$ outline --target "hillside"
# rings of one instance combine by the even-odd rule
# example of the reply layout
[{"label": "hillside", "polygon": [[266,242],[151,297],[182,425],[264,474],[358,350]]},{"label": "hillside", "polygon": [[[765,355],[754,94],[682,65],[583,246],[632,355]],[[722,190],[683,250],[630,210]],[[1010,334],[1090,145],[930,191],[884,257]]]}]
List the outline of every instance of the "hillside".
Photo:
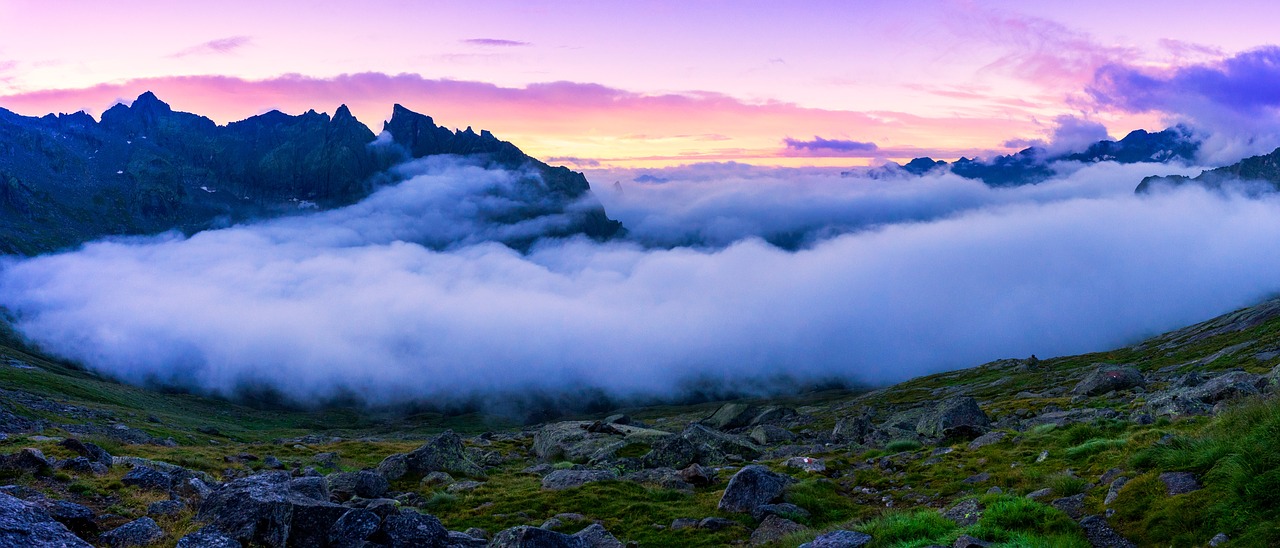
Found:
[{"label": "hillside", "polygon": [[[1124,348],[1078,356],[1003,360],[861,393],[834,390],[791,398],[617,410],[617,415],[523,427],[482,415],[376,415],[341,407],[313,412],[253,409],[189,395],[156,393],[112,382],[35,352],[6,334],[0,350],[0,477],[0,503],[12,509],[0,535],[11,542],[19,530],[69,535],[50,516],[97,546],[128,533],[156,546],[171,546],[199,529],[183,546],[213,546],[225,536],[249,545],[390,545],[493,546],[618,546],[614,538],[644,546],[797,545],[827,531],[846,542],[813,546],[974,546],[966,537],[1006,546],[1204,546],[1221,533],[1215,545],[1260,546],[1280,543],[1278,439],[1280,408],[1274,397],[1280,353],[1280,300],[1273,300]],[[271,507],[276,518],[242,521]]]}]

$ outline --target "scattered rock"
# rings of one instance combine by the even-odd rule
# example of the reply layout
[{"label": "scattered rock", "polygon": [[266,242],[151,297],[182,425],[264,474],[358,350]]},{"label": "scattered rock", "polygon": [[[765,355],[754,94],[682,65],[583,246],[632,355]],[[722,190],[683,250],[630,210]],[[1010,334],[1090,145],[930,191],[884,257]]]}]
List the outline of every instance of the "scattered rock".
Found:
[{"label": "scattered rock", "polygon": [[993,431],[982,435],[973,440],[968,446],[969,451],[976,450],[986,446],[992,445],[998,443],[1007,437],[1007,433],[1000,431]]},{"label": "scattered rock", "polygon": [[1136,545],[1118,534],[1107,522],[1104,518],[1095,515],[1086,517],[1079,522],[1090,544],[1095,548],[1136,548]]},{"label": "scattered rock", "polygon": [[611,534],[600,524],[593,524],[574,534],[573,536],[581,541],[586,548],[624,548],[624,544]]},{"label": "scattered rock", "polygon": [[960,535],[951,547],[956,548],[985,548],[992,545],[991,543],[983,541],[974,537],[967,535]]},{"label": "scattered rock", "polygon": [[865,415],[861,415],[854,417],[848,417],[840,419],[837,423],[832,432],[832,438],[840,442],[865,443],[874,431],[874,427],[869,417]]},{"label": "scattered rock", "polygon": [[1165,484],[1168,495],[1174,496],[1192,492],[1201,489],[1201,487],[1194,474],[1186,472],[1169,472],[1160,474],[1159,479]]},{"label": "scattered rock", "polygon": [[967,527],[976,524],[981,517],[983,509],[977,500],[970,498],[959,502],[942,512],[943,517],[955,523],[961,527]]},{"label": "scattered rock", "polygon": [[1108,392],[1124,390],[1145,385],[1145,380],[1140,372],[1134,366],[1105,364],[1097,364],[1096,368],[1092,371],[1072,389],[1071,393],[1079,395],[1092,396],[1102,395]]},{"label": "scattered rock", "polygon": [[363,546],[364,541],[380,529],[382,518],[370,510],[357,508],[346,511],[333,525],[328,531],[328,541],[332,545],[344,548],[348,547],[357,548]]},{"label": "scattered rock", "polygon": [[470,480],[462,480],[449,485],[446,489],[447,492],[452,493],[459,493],[473,491],[484,484],[481,482]]},{"label": "scattered rock", "polygon": [[271,470],[282,470],[287,467],[276,457],[272,455],[268,455],[263,459],[262,466],[263,468]]},{"label": "scattered rock", "polygon": [[673,469],[664,467],[664,468],[645,469],[630,473],[623,477],[624,480],[638,483],[656,485],[665,488],[684,491],[692,491],[694,486],[682,478],[681,473]]},{"label": "scattered rock", "polygon": [[187,507],[182,501],[176,500],[156,501],[148,505],[147,516],[173,516],[178,514]]},{"label": "scattered rock", "polygon": [[63,524],[55,520],[44,510],[35,505],[1,492],[0,493],[0,546],[24,547],[29,546],[55,546],[73,548],[92,548],[89,544],[77,537]]},{"label": "scattered rock", "polygon": [[349,500],[353,497],[370,498],[379,498],[389,490],[389,482],[384,476],[372,471],[364,470],[357,472],[336,472],[324,477],[331,497],[338,502]]},{"label": "scattered rock", "polygon": [[633,421],[631,417],[625,414],[614,414],[616,415],[611,415],[605,418],[604,422],[611,424],[620,425],[631,425]]},{"label": "scattered rock", "polygon": [[714,531],[741,526],[738,522],[724,518],[714,517],[706,517],[698,522],[698,528],[706,530]]},{"label": "scattered rock", "polygon": [[[691,424],[679,435],[691,444],[697,451],[697,462],[706,465],[720,464],[734,460],[734,456],[749,460],[759,457],[761,452],[760,448],[746,438],[713,430],[700,424]],[[689,463],[671,467],[675,468],[681,468]]]},{"label": "scattered rock", "polygon": [[99,463],[108,468],[112,466],[114,462],[113,457],[107,451],[96,445],[91,443],[86,443],[74,438],[69,438],[59,443],[60,446],[74,452],[82,457],[89,459],[92,462]]},{"label": "scattered rock", "polygon": [[62,500],[52,500],[43,505],[50,517],[66,526],[79,537],[90,538],[97,534],[98,528],[96,522],[96,516],[92,509],[82,505]]},{"label": "scattered rock", "polygon": [[1080,493],[1072,496],[1060,498],[1051,502],[1051,506],[1065,513],[1073,519],[1080,519],[1084,513],[1084,505],[1085,493]]},{"label": "scattered rock", "polygon": [[710,416],[699,422],[705,425],[720,430],[728,430],[747,426],[759,413],[759,408],[743,403],[725,403]]},{"label": "scattered rock", "polygon": [[642,458],[643,465],[648,468],[666,467],[676,469],[681,469],[697,462],[698,458],[698,450],[690,441],[680,436],[675,436],[664,440],[659,441],[652,446],[651,451]]},{"label": "scattered rock", "polygon": [[586,542],[581,538],[556,532],[529,526],[520,526],[500,531],[489,544],[490,548],[586,548]]},{"label": "scattered rock", "polygon": [[488,540],[474,537],[463,532],[449,531],[447,534],[446,543],[449,548],[486,548],[488,545]]},{"label": "scattered rock", "polygon": [[826,467],[825,462],[821,459],[806,457],[792,457],[784,462],[785,467],[813,473],[822,473],[826,471]]},{"label": "scattered rock", "polygon": [[405,510],[385,518],[377,534],[387,539],[390,546],[398,548],[425,547],[443,547],[448,536],[448,532],[437,518],[411,510]]},{"label": "scattered rock", "polygon": [[768,515],[775,515],[792,520],[801,520],[806,519],[810,516],[810,512],[794,504],[785,503],[769,504],[760,505],[750,511],[753,518],[758,521],[764,520]]},{"label": "scattered rock", "polygon": [[922,416],[916,426],[916,432],[926,437],[941,439],[974,438],[986,432],[990,425],[990,418],[980,409],[973,397],[961,396],[947,399],[940,403],[932,410]]},{"label": "scattered rock", "polygon": [[983,483],[989,481],[992,477],[990,473],[986,472],[984,472],[974,475],[962,480],[962,482],[972,484]]},{"label": "scattered rock", "polygon": [[205,527],[185,536],[177,542],[176,548],[241,548],[241,544],[238,542],[210,527]]},{"label": "scattered rock", "polygon": [[1223,533],[1217,533],[1209,542],[1209,547],[1216,547],[1221,546],[1225,544],[1229,541],[1229,537]]},{"label": "scattered rock", "polygon": [[155,469],[148,466],[136,466],[125,475],[120,482],[127,486],[133,486],[143,490],[164,491],[168,491],[172,485],[172,481],[170,475]]},{"label": "scattered rock", "polygon": [[672,522],[669,527],[672,530],[678,530],[696,528],[700,520],[693,518],[675,518]]},{"label": "scattered rock", "polygon": [[1120,491],[1128,481],[1128,477],[1121,476],[1112,481],[1104,500],[1104,506],[1110,506],[1118,496]]},{"label": "scattered rock", "polygon": [[98,540],[103,544],[116,548],[148,545],[157,542],[165,536],[164,532],[151,517],[143,517],[102,534]]},{"label": "scattered rock", "polygon": [[317,493],[319,481],[315,478],[292,479],[287,472],[273,471],[242,478],[226,484],[209,495],[200,507],[197,519],[206,522],[230,538],[246,544],[260,544],[272,547],[320,545],[327,541],[328,531],[348,509],[329,502],[327,493]]},{"label": "scattered rock", "polygon": [[767,544],[775,542],[790,534],[803,531],[805,527],[793,521],[774,515],[769,515],[755,530],[751,535],[750,540],[751,545],[755,546]]},{"label": "scattered rock", "polygon": [[844,530],[837,530],[820,535],[810,542],[801,545],[800,548],[859,548],[870,543],[874,539],[870,535],[859,532]]},{"label": "scattered rock", "polygon": [[718,509],[731,512],[749,512],[761,505],[773,502],[780,498],[788,485],[795,480],[787,476],[775,473],[762,466],[756,465],[749,465],[738,471],[731,479],[718,505]]},{"label": "scattered rock", "polygon": [[770,424],[759,425],[752,429],[749,437],[756,443],[762,445],[773,445],[790,442],[796,439],[795,434],[783,428]]},{"label": "scattered rock", "polygon": [[1052,494],[1052,488],[1044,488],[1028,493],[1025,497],[1026,499],[1033,500],[1040,500],[1046,498]]},{"label": "scattered rock", "polygon": [[579,487],[588,483],[603,481],[617,480],[618,476],[610,470],[556,470],[543,477],[541,484],[543,489],[556,490],[561,490]]},{"label": "scattered rock", "polygon": [[714,471],[695,463],[679,471],[679,475],[682,480],[694,486],[702,487],[711,485],[715,482],[717,474]]},{"label": "scattered rock", "polygon": [[419,477],[431,472],[439,471],[473,477],[484,477],[482,469],[468,458],[460,436],[450,430],[433,437],[421,446],[408,454],[397,454],[389,456],[378,466],[377,471],[387,479],[392,481],[407,477]]}]

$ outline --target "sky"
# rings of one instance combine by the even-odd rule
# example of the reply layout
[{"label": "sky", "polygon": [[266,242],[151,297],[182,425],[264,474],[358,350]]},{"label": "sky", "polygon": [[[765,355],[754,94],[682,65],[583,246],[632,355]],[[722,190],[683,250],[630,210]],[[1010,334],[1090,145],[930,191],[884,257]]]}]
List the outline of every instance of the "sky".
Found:
[{"label": "sky", "polygon": [[829,1],[801,2],[514,2],[452,3],[396,1],[344,2],[194,2],[181,5],[133,0],[109,3],[2,0],[0,15],[0,106],[27,115],[85,110],[93,115],[151,89],[177,109],[202,113],[222,124],[270,110],[331,112],[343,102],[376,131],[397,101],[448,126],[489,129],[535,156],[575,167],[662,167],[710,160],[790,167],[864,165],[925,155],[942,158],[1012,152],[1029,141],[1045,140],[1067,119],[1101,123],[1114,138],[1138,128],[1158,130],[1179,121],[1207,127],[1232,127],[1275,114],[1277,95],[1265,85],[1239,89],[1238,82],[1269,82],[1276,69],[1271,22],[1280,18],[1280,5],[1270,2],[1234,2],[1229,9],[1200,2]]}]

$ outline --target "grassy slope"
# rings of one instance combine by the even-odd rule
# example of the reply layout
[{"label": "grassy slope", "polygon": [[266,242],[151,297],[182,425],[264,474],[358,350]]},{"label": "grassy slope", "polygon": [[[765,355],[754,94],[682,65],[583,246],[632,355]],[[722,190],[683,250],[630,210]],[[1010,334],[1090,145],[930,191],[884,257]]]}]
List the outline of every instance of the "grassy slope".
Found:
[{"label": "grassy slope", "polygon": [[[825,454],[832,477],[808,476],[788,493],[788,499],[815,513],[801,522],[814,528],[784,542],[793,545],[823,529],[854,528],[874,533],[879,547],[948,544],[964,532],[1010,545],[1082,546],[1083,537],[1063,513],[1014,495],[1054,486],[1057,496],[1085,492],[1086,514],[1102,513],[1106,486],[1090,486],[1107,470],[1120,467],[1132,480],[1114,505],[1113,526],[1142,545],[1199,546],[1221,531],[1247,545],[1280,544],[1280,519],[1274,494],[1280,487],[1280,458],[1242,458],[1240,455],[1276,455],[1280,437],[1280,405],[1262,400],[1215,418],[1199,417],[1142,426],[1120,420],[1011,432],[1003,442],[971,451],[961,442],[932,461],[934,448],[892,443],[894,451],[833,447]],[[19,415],[62,422],[125,423],[160,438],[173,437],[179,446],[122,445],[100,437],[80,436],[118,454],[158,459],[217,474],[249,465],[225,462],[222,457],[248,451],[307,466],[318,452],[334,452],[341,456],[334,470],[371,467],[388,454],[414,448],[414,439],[447,428],[471,433],[512,427],[484,416],[371,418],[349,408],[318,412],[262,411],[202,397],[158,393],[118,384],[35,353],[0,336],[0,388],[31,394],[42,400],[107,413],[111,418],[69,419],[42,405],[35,409],[16,400],[2,402]],[[1280,319],[1268,319],[1240,331],[1184,330],[1132,347],[1105,352],[1045,360],[1032,368],[1005,362],[920,378],[866,394],[828,392],[784,401],[816,417],[812,430],[829,429],[841,415],[866,407],[877,409],[926,403],[952,393],[972,394],[993,418],[1047,407],[1109,407],[1126,415],[1141,402],[1128,397],[1071,402],[1068,397],[1019,397],[1021,391],[1042,392],[1073,385],[1094,362],[1131,363],[1146,371],[1242,369],[1257,373],[1270,371],[1280,358],[1258,359],[1256,353],[1280,346]],[[479,526],[491,530],[541,521],[561,512],[579,513],[601,522],[619,537],[650,545],[718,546],[748,538],[752,520],[714,510],[725,481],[689,494],[623,482],[605,482],[563,492],[542,491],[536,476],[521,474],[530,443],[527,438],[499,442],[482,449],[511,457],[479,489],[450,495],[409,483],[395,488],[420,492],[433,502],[428,510],[453,529]],[[19,483],[59,496],[71,496],[125,519],[142,515],[153,497],[119,484],[122,469],[103,477],[27,474],[0,479],[0,483]],[[989,509],[980,524],[964,530],[937,520],[934,509],[970,496],[980,496]],[[634,416],[671,429],[709,413],[715,405],[630,409]],[[1189,470],[1201,475],[1206,489],[1177,497],[1163,496],[1157,475],[1166,470]],[[717,531],[664,529],[676,517],[726,516],[745,526]],[[0,442],[0,454],[34,446],[53,456],[70,456],[52,442],[17,435]],[[161,545],[173,545],[179,534],[194,527],[190,512],[160,521],[171,534]],[[346,440],[298,445],[271,442],[321,432]],[[1251,341],[1248,351],[1220,352]],[[221,435],[200,434],[200,427],[215,427]],[[986,481],[965,482],[979,473],[991,474]],[[984,495],[990,487],[1000,487],[1006,495]],[[21,368],[5,365],[12,359],[35,367]],[[575,531],[583,524],[570,522],[562,530]],[[44,436],[69,436],[52,428]]]}]

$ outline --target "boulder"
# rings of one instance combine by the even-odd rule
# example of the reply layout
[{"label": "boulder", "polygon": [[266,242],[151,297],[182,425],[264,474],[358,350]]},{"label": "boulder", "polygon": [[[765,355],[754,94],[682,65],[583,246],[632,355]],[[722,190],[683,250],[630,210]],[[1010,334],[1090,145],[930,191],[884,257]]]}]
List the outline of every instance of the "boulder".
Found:
[{"label": "boulder", "polygon": [[543,477],[541,484],[543,489],[554,490],[563,490],[578,487],[592,482],[618,480],[618,475],[608,470],[577,470],[567,469],[565,470],[556,470]]},{"label": "boulder", "polygon": [[729,430],[748,426],[759,413],[759,409],[749,404],[732,402],[724,404],[711,415],[700,422],[706,426],[720,430]]},{"label": "boulder", "polygon": [[299,478],[297,490],[287,472],[275,471],[263,473],[232,481],[210,494],[201,505],[197,519],[208,523],[217,530],[233,539],[246,544],[258,544],[274,548],[289,546],[307,546],[324,544],[333,525],[348,509],[316,497],[313,478]]},{"label": "boulder", "polygon": [[751,432],[749,437],[756,443],[762,445],[775,445],[792,441],[797,437],[793,433],[780,427],[769,424],[756,426]]},{"label": "boulder", "polygon": [[1108,392],[1124,390],[1145,385],[1145,380],[1140,372],[1135,367],[1126,365],[1097,364],[1096,368],[1088,374],[1072,389],[1071,394],[1090,396],[1097,396]]},{"label": "boulder", "polygon": [[637,426],[606,422],[569,421],[545,425],[534,435],[533,448],[536,455],[540,460],[547,462],[569,461],[579,463],[597,461],[612,460],[618,450],[631,444],[655,445],[661,440],[672,437],[671,433]]},{"label": "boulder", "polygon": [[40,450],[33,448],[23,448],[17,452],[6,456],[0,457],[0,468],[33,471],[39,471],[51,468],[52,464],[48,459]]},{"label": "boulder", "polygon": [[1190,396],[1206,404],[1211,405],[1221,401],[1261,394],[1259,388],[1261,377],[1241,371],[1232,371],[1213,378],[1195,387],[1188,390]]},{"label": "boulder", "polygon": [[386,542],[380,543],[392,548],[442,548],[447,546],[448,532],[436,517],[409,510],[404,510],[397,514],[392,515],[383,520],[381,527],[376,534]]},{"label": "boulder", "polygon": [[681,469],[698,461],[698,450],[690,441],[681,436],[675,436],[656,442],[649,452],[642,459],[643,465],[648,468],[669,467],[667,468]]},{"label": "boulder", "polygon": [[337,472],[327,475],[325,479],[331,498],[341,502],[356,497],[371,499],[381,497],[389,488],[389,482],[383,475],[367,470],[356,472]]},{"label": "boulder", "polygon": [[682,480],[692,485],[701,487],[708,486],[714,483],[717,475],[715,471],[695,463],[679,471],[679,475]]},{"label": "boulder", "polygon": [[785,490],[794,480],[787,476],[773,472],[762,466],[750,465],[741,469],[731,478],[727,487],[718,504],[718,509],[731,512],[749,512],[762,505],[774,502],[781,498]]},{"label": "boulder", "polygon": [[857,415],[859,416],[841,418],[835,426],[832,432],[832,438],[838,442],[864,444],[875,430],[870,418],[866,415]]},{"label": "boulder", "polygon": [[795,522],[776,515],[770,515],[752,532],[749,543],[753,546],[758,546],[773,543],[779,541],[784,537],[790,534],[802,531],[806,528]]},{"label": "boulder", "polygon": [[983,510],[983,506],[975,499],[969,498],[958,502],[941,513],[943,517],[955,523],[961,527],[966,527],[974,525],[980,520]]},{"label": "boulder", "polygon": [[1168,472],[1159,475],[1159,479],[1163,482],[1166,487],[1166,491],[1169,496],[1174,496],[1192,492],[1201,489],[1201,486],[1194,474],[1186,472]]},{"label": "boulder", "polygon": [[1054,500],[1049,504],[1053,507],[1065,513],[1073,519],[1080,519],[1084,513],[1084,505],[1085,493],[1080,493],[1072,496],[1060,498]]},{"label": "boulder", "polygon": [[770,515],[777,515],[781,517],[793,520],[801,520],[806,519],[810,516],[810,512],[792,503],[779,503],[775,504],[766,504],[758,506],[751,511],[752,518],[758,521],[762,521]]},{"label": "boulder", "polygon": [[99,463],[108,468],[113,465],[113,457],[107,451],[96,445],[91,443],[86,443],[74,438],[69,438],[59,443],[60,446],[74,452],[80,456],[88,459],[92,462]]},{"label": "boulder", "polygon": [[498,532],[488,546],[492,548],[588,548],[586,541],[581,538],[531,526],[519,526]]},{"label": "boulder", "polygon": [[[751,460],[759,457],[761,453],[760,448],[744,437],[725,433],[714,430],[700,424],[691,424],[679,435],[696,448],[699,463],[706,465],[722,464],[730,461],[733,455],[747,460]],[[671,466],[678,469],[684,466]]]},{"label": "boulder", "polygon": [[1118,496],[1121,490],[1128,481],[1128,477],[1120,476],[1112,481],[1110,485],[1107,493],[1104,499],[1104,506],[1110,506]]},{"label": "boulder", "polygon": [[985,548],[990,546],[993,544],[968,535],[960,535],[952,545],[952,548]]},{"label": "boulder", "polygon": [[844,530],[837,530],[820,535],[810,542],[801,545],[800,548],[859,548],[870,543],[873,538],[869,535],[859,532]]},{"label": "boulder", "polygon": [[185,509],[186,505],[181,500],[165,500],[151,503],[148,507],[147,512],[147,516],[175,516]]},{"label": "boulder", "polygon": [[205,527],[185,536],[176,543],[176,548],[242,548],[242,545],[237,541],[210,527]]},{"label": "boulder", "polygon": [[54,546],[72,548],[93,548],[88,544],[79,538],[63,524],[58,522],[40,507],[4,493],[0,491],[0,546],[24,547],[29,546]]},{"label": "boulder", "polygon": [[824,460],[810,457],[799,456],[789,458],[784,462],[784,466],[791,469],[795,469],[812,473],[824,473],[827,469]]},{"label": "boulder", "polygon": [[449,548],[488,548],[488,541],[484,539],[471,536],[463,532],[450,531],[447,533],[446,544]]},{"label": "boulder", "polygon": [[387,479],[393,481],[406,477],[419,477],[433,471],[441,471],[453,474],[474,477],[484,477],[483,470],[468,458],[460,436],[450,430],[436,436],[408,454],[395,454],[388,457],[378,466],[377,471]]},{"label": "boulder", "polygon": [[172,485],[172,481],[170,475],[155,469],[148,466],[137,466],[124,475],[121,481],[124,485],[136,487],[143,490],[162,491],[168,491]]},{"label": "boulder", "polygon": [[638,483],[654,485],[664,488],[682,491],[693,491],[694,485],[684,479],[681,473],[673,469],[663,467],[661,468],[645,469],[627,474],[621,479]]},{"label": "boulder", "polygon": [[123,525],[117,528],[102,534],[99,538],[100,543],[114,548],[118,548],[149,545],[157,542],[165,536],[164,532],[151,517],[143,517]]},{"label": "boulder", "polygon": [[926,437],[941,439],[974,438],[986,432],[990,425],[990,419],[980,408],[972,397],[960,396],[944,400],[920,418],[916,425],[916,432]]},{"label": "boulder", "polygon": [[597,523],[588,526],[573,535],[581,541],[586,548],[623,548],[626,546],[610,533],[601,525]]},{"label": "boulder", "polygon": [[97,534],[98,528],[96,522],[96,516],[93,510],[83,505],[61,500],[47,501],[43,506],[50,517],[66,526],[78,536],[85,538],[90,538]]},{"label": "boulder", "polygon": [[983,434],[972,441],[968,446],[969,451],[976,450],[986,446],[992,445],[998,443],[1006,438],[1007,434],[1004,432],[994,431]]},{"label": "boulder", "polygon": [[794,422],[801,418],[801,415],[794,409],[786,407],[771,406],[762,410],[749,422],[748,426],[785,424]]}]

